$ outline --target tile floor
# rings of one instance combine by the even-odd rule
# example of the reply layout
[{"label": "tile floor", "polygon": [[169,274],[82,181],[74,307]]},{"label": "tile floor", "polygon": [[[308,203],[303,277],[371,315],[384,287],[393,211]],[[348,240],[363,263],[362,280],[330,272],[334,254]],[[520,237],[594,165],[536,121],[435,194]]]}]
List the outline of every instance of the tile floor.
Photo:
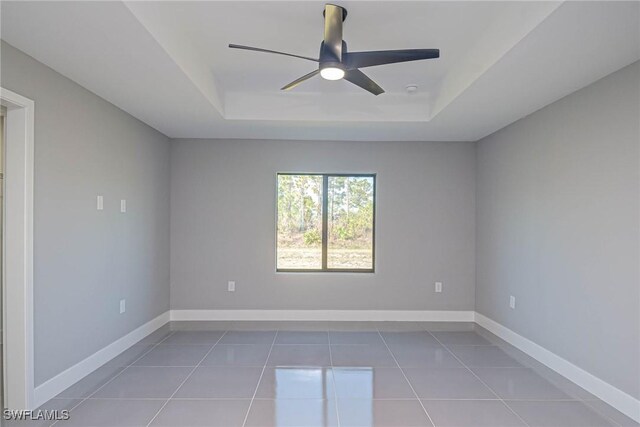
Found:
[{"label": "tile floor", "polygon": [[[45,404],[42,409],[70,409],[70,420],[54,422],[55,427],[92,426],[385,426],[391,427],[414,426],[553,426],[564,427],[639,426],[630,419],[481,328],[467,323],[447,323],[236,322],[182,323],[168,325],[140,342]],[[10,422],[9,426],[49,426],[51,421]]]}]

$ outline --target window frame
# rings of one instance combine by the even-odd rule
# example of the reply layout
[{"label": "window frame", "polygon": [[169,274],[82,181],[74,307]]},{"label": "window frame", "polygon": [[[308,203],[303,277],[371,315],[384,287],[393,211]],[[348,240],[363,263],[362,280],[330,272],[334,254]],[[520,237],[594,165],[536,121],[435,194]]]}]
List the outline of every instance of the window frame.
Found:
[{"label": "window frame", "polygon": [[[375,273],[376,259],[376,220],[377,202],[376,198],[377,188],[377,173],[342,173],[276,172],[275,199],[275,265],[276,273]],[[278,268],[278,181],[278,177],[282,175],[317,176],[322,176],[322,268],[318,269],[304,269]],[[337,177],[372,178],[373,182],[373,195],[372,242],[372,264],[371,268],[350,269],[340,268],[327,268],[328,256],[328,183],[330,177]]]}]

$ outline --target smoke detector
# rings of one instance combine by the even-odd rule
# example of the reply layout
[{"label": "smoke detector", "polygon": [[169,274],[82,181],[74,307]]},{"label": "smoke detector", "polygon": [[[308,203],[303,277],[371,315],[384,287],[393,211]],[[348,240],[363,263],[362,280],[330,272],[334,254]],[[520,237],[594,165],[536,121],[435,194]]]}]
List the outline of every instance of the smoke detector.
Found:
[{"label": "smoke detector", "polygon": [[410,95],[417,93],[418,89],[418,86],[414,84],[410,84],[405,87],[406,92]]}]

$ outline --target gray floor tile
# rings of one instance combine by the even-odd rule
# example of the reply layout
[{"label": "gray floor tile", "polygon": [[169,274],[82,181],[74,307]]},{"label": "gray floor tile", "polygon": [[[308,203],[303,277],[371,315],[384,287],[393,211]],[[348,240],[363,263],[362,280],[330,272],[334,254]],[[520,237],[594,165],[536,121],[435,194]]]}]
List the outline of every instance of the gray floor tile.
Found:
[{"label": "gray floor tile", "polygon": [[494,391],[503,399],[531,399],[554,400],[570,399],[571,397],[530,369],[526,368],[472,368],[475,373]]},{"label": "gray floor tile", "polygon": [[245,426],[250,427],[313,427],[338,426],[336,406],[335,400],[309,399],[268,399],[264,400],[254,400],[251,406]]},{"label": "gray floor tile", "polygon": [[445,345],[491,345],[492,343],[474,331],[432,331],[433,335],[442,343]]},{"label": "gray floor tile", "polygon": [[141,344],[143,345],[136,344],[123,352],[119,355],[105,364],[104,366],[121,367],[126,367],[132,364],[155,346],[151,344]]},{"label": "gray floor tile", "polygon": [[224,333],[223,331],[175,331],[172,335],[163,341],[160,345],[213,345],[221,338]]},{"label": "gray floor tile", "polygon": [[253,397],[255,391],[263,368],[247,367],[198,367],[177,392],[174,397],[190,399],[193,398],[236,398],[240,399]]},{"label": "gray floor tile", "polygon": [[328,344],[328,333],[325,331],[279,331],[276,339],[275,344]]},{"label": "gray floor tile", "polygon": [[397,367],[396,363],[388,349],[383,345],[331,345],[331,351],[333,366],[348,367]]},{"label": "gray floor tile", "polygon": [[105,365],[97,369],[59,394],[57,398],[83,398],[89,396],[103,385],[109,381],[123,370],[123,367],[109,366]]},{"label": "gray floor tile", "polygon": [[329,350],[329,345],[274,345],[267,362],[267,366],[313,366],[324,367],[331,366]]},{"label": "gray floor tile", "polygon": [[615,425],[611,421],[600,415],[595,411],[583,403],[576,401],[507,401],[507,404],[531,427],[610,427]]},{"label": "gray floor tile", "polygon": [[329,331],[329,337],[331,345],[338,344],[383,344],[382,340],[378,332],[366,331]]},{"label": "gray floor tile", "polygon": [[403,346],[390,349],[401,367],[438,367],[442,368],[459,367],[464,367],[445,347],[418,347]]},{"label": "gray floor tile", "polygon": [[203,358],[211,348],[211,345],[158,345],[141,358],[134,363],[134,366],[196,366]]},{"label": "gray floor tile", "polygon": [[494,346],[450,346],[449,349],[466,365],[470,367],[524,367],[521,364],[498,347]]},{"label": "gray floor tile", "polygon": [[151,424],[151,426],[180,427],[241,427],[250,404],[250,399],[244,400],[170,400],[158,415]]},{"label": "gray floor tile", "polygon": [[436,427],[507,427],[526,426],[505,404],[497,400],[421,400],[434,423]]},{"label": "gray floor tile", "polygon": [[55,424],[61,427],[66,427],[77,426],[81,427],[94,426],[146,426],[164,404],[165,400],[98,399],[88,399],[71,411],[69,420]]},{"label": "gray floor tile", "polygon": [[168,336],[172,334],[173,332],[168,324],[162,327],[136,343],[136,345],[154,345],[165,340]]},{"label": "gray floor tile", "polygon": [[593,400],[584,402],[588,406],[600,415],[608,419],[612,420],[621,427],[640,427],[640,424],[601,400]]},{"label": "gray floor tile", "polygon": [[302,399],[335,399],[334,378],[331,368],[284,367],[267,367],[264,371],[257,391],[256,398],[279,399],[299,398]]},{"label": "gray floor tile", "polygon": [[357,398],[380,399],[410,399],[415,398],[413,391],[399,368],[359,368],[334,368],[334,376],[338,398]]},{"label": "gray floor tile", "polygon": [[414,389],[420,398],[427,399],[496,399],[496,396],[479,380],[466,368],[404,368],[404,371]]},{"label": "gray floor tile", "polygon": [[367,426],[384,427],[403,427],[432,426],[432,425],[418,400],[382,400],[360,399],[338,399],[338,410],[341,426],[346,427],[363,427]]},{"label": "gray floor tile", "polygon": [[271,331],[228,331],[219,342],[219,344],[267,344],[271,345],[277,332]]},{"label": "gray floor tile", "polygon": [[265,365],[271,346],[270,344],[217,344],[202,362],[200,366],[248,366],[261,367]]},{"label": "gray floor tile", "polygon": [[438,342],[429,332],[423,331],[411,331],[407,332],[381,332],[382,337],[388,346],[392,348],[396,346],[401,346],[406,345],[414,347],[417,346],[441,346]]},{"label": "gray floor tile", "polygon": [[189,374],[193,368],[183,367],[129,367],[121,374],[97,392],[93,397],[98,398],[169,398]]}]

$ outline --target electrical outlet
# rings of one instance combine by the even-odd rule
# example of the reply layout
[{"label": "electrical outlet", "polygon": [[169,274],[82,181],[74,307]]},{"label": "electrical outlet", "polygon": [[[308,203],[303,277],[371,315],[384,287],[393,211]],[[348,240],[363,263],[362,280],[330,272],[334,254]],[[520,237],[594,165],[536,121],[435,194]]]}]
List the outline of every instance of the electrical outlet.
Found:
[{"label": "electrical outlet", "polygon": [[228,291],[231,292],[235,292],[235,281],[228,281]]},{"label": "electrical outlet", "polygon": [[126,309],[126,301],[125,299],[121,299],[119,305],[120,314],[121,314],[125,313]]},{"label": "electrical outlet", "polygon": [[120,201],[120,212],[122,213],[126,213],[126,201],[127,200],[123,199],[121,200]]},{"label": "electrical outlet", "polygon": [[104,209],[103,200],[103,196],[99,195],[97,197],[97,206],[96,206],[98,211],[102,211]]},{"label": "electrical outlet", "polygon": [[509,305],[511,309],[515,309],[516,303],[516,301],[515,296],[510,296],[509,303]]},{"label": "electrical outlet", "polygon": [[435,282],[435,292],[437,293],[441,293],[442,291],[442,286],[443,288],[442,282]]}]

